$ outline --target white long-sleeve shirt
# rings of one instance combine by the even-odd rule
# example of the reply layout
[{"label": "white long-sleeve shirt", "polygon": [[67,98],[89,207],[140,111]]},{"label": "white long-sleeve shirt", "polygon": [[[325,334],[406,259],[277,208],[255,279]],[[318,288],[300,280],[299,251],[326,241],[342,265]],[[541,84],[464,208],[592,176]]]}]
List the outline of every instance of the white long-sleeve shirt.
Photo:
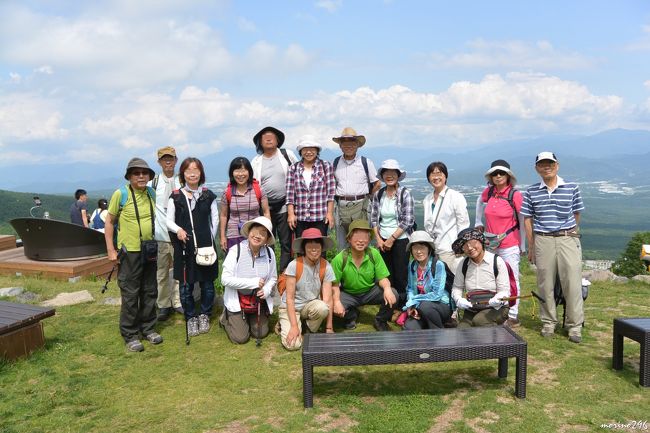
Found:
[{"label": "white long-sleeve shirt", "polygon": [[470,293],[476,290],[487,290],[492,291],[501,298],[510,297],[510,287],[508,270],[504,261],[499,258],[497,262],[498,275],[495,279],[493,266],[494,262],[498,258],[493,253],[486,251],[482,260],[479,264],[475,263],[472,259],[468,259],[468,266],[465,278],[463,278],[462,267],[464,259],[458,265],[455,275],[452,291],[452,297],[457,304],[464,292]]},{"label": "white long-sleeve shirt", "polygon": [[[168,230],[176,234],[181,227],[175,223],[175,205],[173,199],[169,198],[167,206],[166,224]],[[218,198],[212,201],[210,209],[211,217],[211,226],[210,228],[212,239],[215,239],[218,227],[219,221]],[[191,209],[192,211],[195,207],[196,203],[202,192],[201,188],[194,191],[191,190],[186,186],[182,188],[181,194],[184,194],[184,191],[188,191],[192,193],[192,199],[189,200]]]},{"label": "white long-sleeve shirt", "polygon": [[433,207],[433,191],[425,197],[423,201],[424,209],[424,226],[426,231],[433,237],[436,250],[438,253],[442,252],[453,253],[451,246],[456,239],[459,232],[464,229],[469,227],[469,215],[467,209],[467,203],[463,195],[459,192],[445,186]]}]

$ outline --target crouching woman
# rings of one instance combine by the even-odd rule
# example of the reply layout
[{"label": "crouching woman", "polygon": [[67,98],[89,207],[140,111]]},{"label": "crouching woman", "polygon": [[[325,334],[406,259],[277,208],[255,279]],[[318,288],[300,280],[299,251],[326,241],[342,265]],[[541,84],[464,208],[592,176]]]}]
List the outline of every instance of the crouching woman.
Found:
[{"label": "crouching woman", "polygon": [[219,322],[224,328],[229,338],[234,344],[245,344],[252,336],[257,339],[265,338],[269,333],[268,316],[273,310],[273,300],[271,292],[277,281],[276,261],[273,249],[268,246],[274,243],[271,220],[263,216],[259,216],[245,223],[241,229],[241,234],[245,239],[228,250],[222,269],[221,282],[224,288],[224,309]]},{"label": "crouching woman", "polygon": [[499,257],[490,252],[485,250],[486,242],[484,234],[480,230],[470,228],[461,231],[452,246],[453,251],[458,255],[462,254],[466,256],[458,265],[455,275],[452,293],[452,297],[458,308],[464,310],[463,317],[458,327],[499,325],[506,321],[508,317],[507,301],[501,301],[508,298],[510,294],[509,277],[505,262]]},{"label": "crouching woman", "polygon": [[407,299],[404,309],[408,315],[403,330],[433,329],[442,327],[450,319],[452,311],[450,296],[444,287],[452,282],[447,280],[447,265],[442,260],[438,260],[434,254],[435,250],[433,238],[425,231],[416,231],[411,234],[406,248],[407,254],[411,254],[413,258],[408,264]]},{"label": "crouching woman", "polygon": [[[302,344],[302,320],[304,320],[308,331],[313,333],[318,332],[323,321],[328,318],[332,302],[332,283],[336,279],[331,265],[320,254],[333,246],[333,241],[328,237],[323,236],[318,228],[309,228],[304,230],[301,237],[294,240],[292,247],[293,251],[299,251],[304,255],[290,262],[285,272],[286,276],[286,290],[282,297],[282,303],[279,309],[279,317],[281,341],[284,347],[289,350],[298,350]],[[326,332],[332,333],[331,315],[329,321],[326,325]]]}]

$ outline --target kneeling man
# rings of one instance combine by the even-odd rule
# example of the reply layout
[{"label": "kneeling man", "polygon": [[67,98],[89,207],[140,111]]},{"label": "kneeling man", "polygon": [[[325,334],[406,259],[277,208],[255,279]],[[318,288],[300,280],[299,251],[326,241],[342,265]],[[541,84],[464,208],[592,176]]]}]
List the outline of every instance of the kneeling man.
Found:
[{"label": "kneeling man", "polygon": [[332,247],[334,242],[329,238],[323,236],[318,228],[310,228],[303,231],[302,236],[293,241],[292,250],[301,253],[303,256],[291,261],[285,271],[286,277],[286,288],[279,311],[279,319],[281,340],[284,347],[289,350],[298,350],[302,344],[302,319],[306,322],[307,330],[314,333],[318,331],[323,321],[330,317],[326,326],[326,333],[333,332],[330,312],[332,296],[332,283],[335,279],[334,273],[330,264],[321,257],[321,252]]},{"label": "kneeling man", "polygon": [[390,274],[378,250],[369,246],[372,231],[367,220],[356,220],[351,223],[346,237],[349,247],[336,255],[332,262],[332,266],[336,280],[333,285],[333,312],[338,316],[345,318],[345,329],[355,329],[357,319],[359,314],[358,307],[364,305],[380,305],[380,309],[375,318],[374,323],[375,329],[379,331],[389,331],[388,322],[392,315],[392,307],[396,303],[397,293],[391,286],[388,278]]},{"label": "kneeling man", "polygon": [[[459,327],[499,325],[504,323],[508,318],[508,312],[507,301],[502,301],[510,296],[509,276],[507,267],[504,260],[490,252],[485,250],[486,240],[484,235],[480,230],[467,228],[461,231],[452,246],[453,251],[458,255],[463,254],[467,257],[460,262],[456,271],[452,292],[452,297],[459,309],[465,310]],[[467,297],[462,297],[465,292]]]}]

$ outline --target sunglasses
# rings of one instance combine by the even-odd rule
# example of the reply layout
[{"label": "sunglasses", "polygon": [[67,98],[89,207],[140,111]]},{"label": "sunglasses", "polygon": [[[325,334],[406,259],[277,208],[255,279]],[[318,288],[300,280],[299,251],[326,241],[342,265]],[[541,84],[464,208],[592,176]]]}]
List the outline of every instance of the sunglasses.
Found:
[{"label": "sunglasses", "polygon": [[501,170],[498,170],[491,173],[492,178],[493,177],[500,176],[506,176],[507,174],[506,172]]}]

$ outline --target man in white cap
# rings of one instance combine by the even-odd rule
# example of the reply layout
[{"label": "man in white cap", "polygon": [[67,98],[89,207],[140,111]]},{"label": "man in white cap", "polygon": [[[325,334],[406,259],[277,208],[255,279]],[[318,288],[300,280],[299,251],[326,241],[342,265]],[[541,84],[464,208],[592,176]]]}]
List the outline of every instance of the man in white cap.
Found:
[{"label": "man in white cap", "polygon": [[540,183],[531,185],[524,193],[521,214],[525,217],[524,224],[529,248],[528,259],[537,266],[537,282],[540,293],[546,302],[540,304],[540,316],[542,323],[542,337],[552,337],[558,322],[554,296],[555,279],[559,277],[566,303],[566,325],[570,342],[581,343],[581,330],[584,320],[581,280],[582,259],[580,238],[578,226],[584,206],[578,185],[572,182],[567,182],[558,175],[559,163],[554,153],[546,151],[538,154],[535,161],[535,169],[542,179]]},{"label": "man in white cap", "polygon": [[357,154],[357,150],[366,143],[366,139],[363,135],[359,135],[352,127],[345,127],[339,137],[332,137],[333,141],[340,145],[342,155],[335,158],[333,164],[336,181],[336,190],[335,199],[336,203],[337,239],[339,249],[344,249],[346,245],[346,236],[351,222],[360,219],[367,219],[367,210],[371,194],[378,190],[380,185],[373,162],[365,157]]},{"label": "man in white cap", "polygon": [[161,173],[155,175],[149,185],[154,189],[156,196],[155,239],[158,243],[157,279],[158,296],[157,300],[158,312],[157,321],[164,321],[168,319],[173,310],[182,313],[178,283],[170,278],[170,269],[173,263],[173,247],[170,240],[166,223],[167,205],[172,191],[181,188],[178,174],[175,174],[175,166],[177,162],[176,150],[171,145],[158,149],[157,154],[158,162],[162,169]]},{"label": "man in white cap", "polygon": [[292,150],[282,149],[285,138],[284,133],[278,129],[271,126],[267,126],[259,131],[253,138],[257,154],[252,160],[253,175],[260,183],[262,189],[267,196],[274,233],[281,246],[280,265],[280,272],[284,271],[291,259],[291,233],[287,223],[286,188],[286,177],[290,166],[298,160]]}]

